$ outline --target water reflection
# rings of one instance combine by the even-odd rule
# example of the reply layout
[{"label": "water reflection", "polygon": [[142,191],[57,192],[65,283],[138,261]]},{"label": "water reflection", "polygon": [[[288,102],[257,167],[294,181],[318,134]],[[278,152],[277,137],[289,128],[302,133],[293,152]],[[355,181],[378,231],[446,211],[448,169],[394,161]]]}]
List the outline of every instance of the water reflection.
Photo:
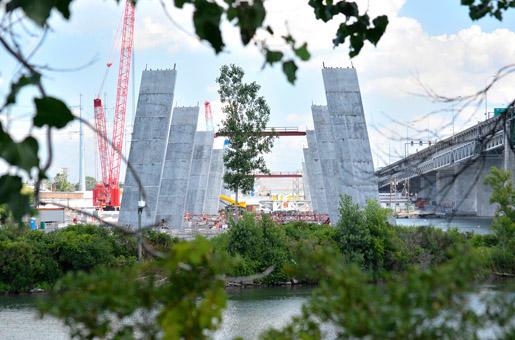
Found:
[{"label": "water reflection", "polygon": [[[287,324],[291,317],[300,313],[302,304],[309,298],[312,288],[304,287],[297,287],[293,288],[260,288],[232,289],[228,291],[229,297],[228,306],[224,313],[223,325],[214,335],[214,339],[231,339],[238,336],[248,339],[256,339],[263,331],[272,327],[279,328]],[[0,339],[13,340],[40,339],[44,340],[63,339],[69,339],[68,331],[62,322],[54,318],[39,319],[35,308],[36,296],[18,296],[10,297],[0,296]],[[485,294],[496,294],[500,292],[514,296],[515,286],[506,284],[501,286],[483,286],[478,292],[470,294],[470,302],[475,310],[482,311],[484,307],[479,298]],[[326,325],[322,329],[325,339],[334,339],[336,335],[335,328]],[[482,338],[495,338],[495,333],[493,329],[486,329],[480,333]]]},{"label": "water reflection", "polygon": [[403,218],[394,220],[398,226],[419,226],[423,227],[432,226],[439,229],[446,230],[452,228],[456,228],[462,232],[469,232],[481,234],[487,234],[492,232],[491,229],[492,218],[464,217],[456,217],[454,218],[427,218],[407,219]]}]

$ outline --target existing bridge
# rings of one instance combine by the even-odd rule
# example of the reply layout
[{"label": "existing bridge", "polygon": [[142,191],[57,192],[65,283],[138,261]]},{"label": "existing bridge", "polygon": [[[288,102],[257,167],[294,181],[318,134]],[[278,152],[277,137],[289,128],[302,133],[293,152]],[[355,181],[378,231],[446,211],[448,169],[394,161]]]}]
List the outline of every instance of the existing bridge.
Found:
[{"label": "existing bridge", "polygon": [[412,196],[426,200],[436,211],[451,212],[462,215],[491,216],[495,213],[495,207],[488,202],[492,190],[484,184],[484,179],[492,166],[511,170],[515,176],[515,158],[513,153],[514,129],[512,122],[514,118],[514,110],[504,114],[490,118],[437,143],[417,153],[411,155],[376,171],[380,192],[395,192],[399,190],[403,190]]}]

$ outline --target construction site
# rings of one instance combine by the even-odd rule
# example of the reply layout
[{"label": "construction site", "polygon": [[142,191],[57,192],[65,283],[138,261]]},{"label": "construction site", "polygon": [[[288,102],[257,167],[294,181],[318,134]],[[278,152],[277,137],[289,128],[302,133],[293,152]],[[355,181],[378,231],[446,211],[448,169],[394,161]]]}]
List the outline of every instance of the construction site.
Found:
[{"label": "construction site", "polygon": [[[119,223],[135,226],[138,219],[138,201],[144,200],[146,205],[140,221],[142,225],[158,224],[174,229],[183,229],[189,222],[212,221],[215,226],[224,223],[225,206],[235,204],[233,194],[224,189],[223,180],[224,168],[223,149],[213,149],[214,139],[225,137],[213,131],[196,131],[201,109],[197,106],[172,108],[178,71],[174,69],[164,70],[145,70],[142,77],[131,145],[128,159],[131,169],[125,178],[124,193],[121,201]],[[257,184],[254,192],[237,204],[242,208],[257,213],[270,213],[276,221],[300,220],[321,223],[329,223],[329,216],[336,222],[339,197],[343,194],[348,194],[361,204],[378,195],[356,72],[354,68],[323,68],[323,74],[329,106],[312,106],[315,129],[306,131],[290,128],[272,128],[261,133],[275,135],[281,138],[307,138],[308,148],[304,149],[305,162],[300,165],[303,171],[291,173],[254,174]],[[273,179],[289,180],[292,185],[283,192],[267,190],[265,182]],[[205,105],[206,120],[210,117],[209,103]],[[355,127],[351,136],[347,135],[349,125]]]},{"label": "construction site", "polygon": [[[94,115],[100,172],[101,176],[91,194],[84,194],[80,198],[91,197],[91,207],[82,205],[80,209],[91,208],[98,217],[106,217],[123,225],[132,227],[154,225],[171,232],[190,232],[194,230],[223,230],[227,225],[229,216],[237,209],[258,214],[269,214],[275,222],[302,221],[327,224],[336,222],[340,195],[348,194],[361,205],[368,199],[378,197],[377,183],[373,173],[373,166],[356,71],[354,68],[322,68],[322,74],[326,93],[327,105],[312,105],[314,130],[302,130],[292,127],[269,127],[260,133],[264,135],[273,135],[279,138],[303,138],[307,147],[296,152],[303,153],[304,161],[292,172],[276,172],[273,168],[269,174],[254,173],[255,189],[235,202],[235,194],[224,187],[224,148],[214,148],[214,140],[228,137],[214,130],[213,122],[213,112],[209,101],[198,99],[203,105],[173,106],[176,89],[180,84],[180,72],[175,65],[168,69],[153,69],[150,65],[142,73],[137,102],[130,142],[125,151],[127,101],[133,54],[134,26],[134,6],[127,0],[122,20],[115,106],[113,110],[112,131],[109,132],[104,105],[100,95],[112,62],[106,63],[106,71],[97,97],[93,99]],[[81,138],[81,148],[79,190],[85,193],[84,178],[84,152]],[[205,120],[205,131],[196,129],[202,116]],[[86,221],[86,217],[78,215],[68,219]],[[125,178],[120,178],[121,168],[126,166]],[[54,202],[62,202],[62,198],[54,195]],[[127,164],[122,160],[124,154],[128,155]]]},{"label": "construction site", "polygon": [[[357,71],[354,67],[321,67],[322,83],[313,85],[324,89],[325,103],[311,104],[313,128],[281,127],[270,126],[259,132],[260,135],[302,139],[304,147],[294,150],[304,157],[291,171],[276,171],[272,168],[269,173],[249,173],[255,180],[254,189],[246,194],[230,192],[224,184],[224,154],[230,138],[214,128],[213,118],[223,116],[204,98],[194,98],[191,106],[177,105],[177,88],[181,88],[181,71],[175,64],[166,69],[153,69],[151,64],[142,71],[133,120],[126,123],[127,105],[130,79],[136,92],[132,65],[134,53],[134,8],[131,1],[126,1],[122,18],[115,104],[112,113],[112,124],[100,95],[113,62],[108,62],[97,97],[92,97],[100,175],[91,193],[85,191],[84,150],[81,131],[79,190],[82,194],[72,199],[53,193],[48,201],[88,211],[86,215],[70,213],[57,224],[64,225],[70,221],[91,222],[91,214],[133,228],[140,226],[155,226],[170,233],[184,236],[198,232],[207,234],[225,229],[231,216],[237,211],[246,211],[258,215],[268,214],[277,223],[300,221],[322,224],[337,224],[339,216],[339,203],[342,196],[347,195],[362,208],[368,200],[377,200],[397,213],[397,208],[408,212],[417,203],[418,213],[436,215],[442,212],[460,213],[477,216],[491,216],[495,210],[481,195],[483,188],[466,200],[467,205],[455,207],[464,194],[456,187],[446,198],[435,195],[432,189],[445,186],[444,175],[455,171],[461,162],[477,154],[493,153],[491,162],[503,162],[508,169],[514,161],[510,153],[505,151],[502,161],[499,155],[506,142],[500,130],[495,139],[483,149],[474,147],[472,139],[482,132],[481,126],[495,124],[496,117],[456,135],[463,139],[430,144],[424,150],[375,172]],[[420,158],[424,166],[407,161]],[[446,156],[439,155],[445,150]]]},{"label": "construction site", "polygon": [[[126,175],[118,222],[130,226],[155,224],[171,230],[183,230],[202,225],[211,228],[221,228],[227,221],[228,207],[236,205],[242,209],[259,214],[268,213],[279,223],[295,220],[323,223],[328,223],[336,218],[340,195],[345,192],[362,204],[368,199],[377,197],[377,185],[374,181],[372,162],[357,80],[356,71],[352,68],[324,68],[323,72],[329,104],[335,106],[312,106],[315,130],[303,131],[291,128],[271,128],[260,133],[276,135],[280,138],[307,138],[308,148],[304,149],[305,162],[299,165],[303,171],[288,173],[253,174],[256,178],[255,190],[238,202],[234,201],[234,194],[224,189],[223,176],[225,169],[223,159],[224,150],[213,148],[214,138],[225,138],[221,134],[211,131],[196,131],[201,112],[198,106],[172,108],[178,73],[177,69],[157,70],[144,70],[142,77],[128,161],[130,168]],[[334,136],[331,129],[339,125],[353,124],[356,128],[353,136]],[[267,189],[266,181],[281,180],[290,185],[281,191]],[[353,179],[340,171],[340,164],[345,164],[345,170],[357,174]],[[138,209],[144,200],[145,205],[138,222]],[[340,152],[351,148],[347,143],[353,143],[356,152]],[[209,102],[205,106],[206,120],[210,118]],[[340,102],[353,101],[354,106],[340,106]],[[346,155],[347,159],[339,159],[339,155]],[[115,189],[110,195],[118,194]],[[356,150],[356,143],[362,146]]]}]

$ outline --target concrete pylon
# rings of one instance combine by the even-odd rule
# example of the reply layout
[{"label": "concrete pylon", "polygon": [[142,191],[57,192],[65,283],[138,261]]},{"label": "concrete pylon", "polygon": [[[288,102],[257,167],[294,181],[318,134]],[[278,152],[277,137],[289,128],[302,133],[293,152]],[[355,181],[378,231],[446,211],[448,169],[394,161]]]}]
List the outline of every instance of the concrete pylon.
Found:
[{"label": "concrete pylon", "polygon": [[220,206],[219,195],[221,194],[223,186],[224,165],[223,160],[223,149],[214,149],[212,152],[211,159],[208,182],[206,190],[206,196],[204,204],[203,212],[210,215],[214,215],[218,213]]},{"label": "concrete pylon", "polygon": [[378,199],[377,177],[375,177],[371,150],[359,85],[357,74],[355,68],[323,68],[322,72],[330,121],[336,147],[340,169],[344,171],[342,179],[345,186],[350,186],[354,189],[348,191],[355,202],[362,206],[370,199]]},{"label": "concrete pylon", "polygon": [[[303,193],[304,199],[308,201],[311,201],[310,188],[310,184],[308,171],[305,162],[302,162],[302,173]],[[307,148],[303,148],[304,158],[308,152],[309,152]]]},{"label": "concrete pylon", "polygon": [[327,202],[324,180],[324,176],[323,174],[316,134],[314,130],[308,130],[306,133],[308,145],[307,154],[305,152],[305,160],[310,178],[311,192],[310,191],[314,211],[318,213],[328,213]]},{"label": "concrete pylon", "polygon": [[214,135],[213,131],[197,131],[195,134],[195,140],[194,144],[190,170],[188,188],[186,192],[186,197],[185,212],[196,215],[203,214],[203,207],[206,195],[206,190],[208,183],[208,178],[209,174]]},{"label": "concrete pylon", "polygon": [[326,197],[326,211],[329,215],[332,224],[336,224],[339,218],[338,209],[341,195],[347,194],[354,198],[358,196],[353,185],[352,177],[353,179],[352,168],[349,162],[342,163],[338,147],[333,134],[332,121],[326,106],[312,106],[312,111],[316,137],[316,142],[321,168],[323,181],[323,185]]},{"label": "concrete pylon", "polygon": [[171,127],[169,136],[159,194],[156,218],[157,223],[163,222],[167,225],[173,228],[181,228],[184,215],[187,189],[189,181],[195,134],[199,113],[199,106],[194,107],[178,107],[174,108]]},{"label": "concrete pylon", "polygon": [[[136,113],[135,115],[133,133],[128,162],[136,173],[145,191],[147,207],[143,210],[142,219],[143,226],[155,223],[158,192],[160,184],[169,126],[176,78],[176,70],[144,70],[142,75]],[[118,222],[123,225],[137,227],[137,205],[140,191],[136,180],[131,171],[127,168],[124,184],[122,200]]]}]

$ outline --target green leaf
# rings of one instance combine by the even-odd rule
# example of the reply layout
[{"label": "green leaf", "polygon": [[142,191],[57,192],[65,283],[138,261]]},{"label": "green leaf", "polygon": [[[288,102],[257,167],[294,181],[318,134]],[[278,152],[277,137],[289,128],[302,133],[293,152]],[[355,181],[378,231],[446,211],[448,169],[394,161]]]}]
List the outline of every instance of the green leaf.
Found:
[{"label": "green leaf", "polygon": [[342,2],[338,2],[335,6],[338,12],[343,14],[347,17],[357,17],[359,16],[359,12],[358,5],[354,2],[344,1],[340,1]]},{"label": "green leaf", "polygon": [[515,0],[479,0],[481,1],[473,0],[461,0],[461,5],[469,7],[469,17],[473,20],[478,20],[488,15],[493,17],[500,21],[504,20],[503,19],[503,12],[515,7]]},{"label": "green leaf", "polygon": [[28,171],[34,167],[38,167],[39,165],[38,150],[39,148],[37,140],[34,137],[30,136],[25,138],[22,142],[16,144],[19,157],[18,167],[19,167]]},{"label": "green leaf", "polygon": [[26,75],[22,75],[17,81],[12,83],[10,92],[7,97],[5,106],[6,105],[10,105],[15,103],[16,102],[16,98],[20,90],[24,87],[29,85],[33,85],[37,84],[40,80],[41,77],[39,73],[34,73],[36,74]]},{"label": "green leaf", "polygon": [[0,158],[2,158],[9,164],[20,168],[29,172],[33,167],[37,167],[39,165],[38,150],[38,143],[33,137],[29,136],[19,143],[14,142],[10,135],[4,131],[1,122],[0,124]]},{"label": "green leaf", "polygon": [[274,51],[266,49],[266,62],[272,65],[274,63],[281,61],[281,60],[283,57],[283,53],[279,51]]},{"label": "green leaf", "polygon": [[238,24],[240,28],[240,34],[243,44],[247,45],[254,36],[257,29],[262,26],[264,20],[266,15],[266,11],[262,0],[255,0],[251,5],[249,2],[240,2],[236,8],[237,10]]},{"label": "green leaf", "polygon": [[21,220],[22,217],[30,211],[29,201],[29,197],[21,193],[23,186],[22,179],[18,176],[6,175],[0,176],[0,204],[7,204],[13,216],[17,220]]},{"label": "green leaf", "polygon": [[183,8],[184,4],[188,3],[192,3],[194,1],[190,0],[175,0],[174,3],[177,8]]},{"label": "green leaf", "polygon": [[33,120],[35,126],[41,127],[46,125],[50,127],[61,128],[65,127],[68,123],[74,120],[74,116],[68,108],[65,103],[60,100],[53,97],[44,97],[42,98],[35,98],[34,100],[36,107],[37,112]]},{"label": "green leaf", "polygon": [[307,48],[307,43],[304,43],[301,47],[297,48],[294,50],[296,55],[303,61],[306,61],[310,59],[310,54]]},{"label": "green leaf", "polygon": [[298,68],[294,61],[293,60],[289,60],[289,61],[284,62],[282,66],[284,74],[285,74],[287,78],[290,83],[294,84],[294,83],[296,79],[296,72]]},{"label": "green leaf", "polygon": [[388,20],[387,16],[382,15],[375,18],[372,22],[374,26],[374,28],[368,30],[366,34],[367,38],[371,43],[375,45],[377,44],[384,33],[389,21]]},{"label": "green leaf", "polygon": [[27,16],[29,18],[39,26],[44,26],[51,14],[52,9],[56,9],[62,14],[65,19],[69,19],[70,15],[70,11],[69,8],[70,4],[73,0],[10,0],[6,5],[6,12],[12,12],[20,8]]},{"label": "green leaf", "polygon": [[361,36],[353,35],[350,37],[351,49],[349,53],[349,56],[352,58],[358,55],[362,48],[364,44],[363,37]]},{"label": "green leaf", "polygon": [[195,2],[195,10],[193,16],[193,20],[196,33],[200,39],[208,41],[217,53],[221,52],[224,46],[224,45],[220,29],[220,23],[223,12],[223,8],[215,3],[212,3],[205,0],[199,0]]},{"label": "green leaf", "polygon": [[38,144],[36,140],[32,137],[28,137],[20,143],[12,143],[6,147],[3,145],[2,151],[0,152],[0,156],[7,162],[12,165],[16,166],[29,172],[33,167],[37,167],[39,164],[39,160],[37,154],[38,148]]}]

